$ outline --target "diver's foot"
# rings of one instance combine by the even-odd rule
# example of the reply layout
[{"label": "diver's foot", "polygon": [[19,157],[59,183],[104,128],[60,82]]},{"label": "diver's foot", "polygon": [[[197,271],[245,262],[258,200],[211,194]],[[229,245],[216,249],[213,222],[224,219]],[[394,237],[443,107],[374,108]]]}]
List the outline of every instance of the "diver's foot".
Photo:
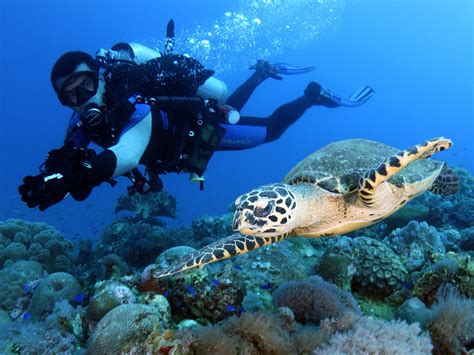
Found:
[{"label": "diver's foot", "polygon": [[258,78],[258,79],[262,81],[270,77],[278,80],[282,80],[282,77],[278,75],[278,71],[272,64],[267,61],[259,59],[254,65],[250,66],[250,69],[254,69],[255,70],[255,74]]},{"label": "diver's foot", "polygon": [[309,97],[312,101],[314,105],[319,105],[331,108],[339,107],[340,105],[333,100],[332,97],[333,96],[330,92],[325,89],[318,83],[314,82],[310,82],[305,89],[304,94]]}]

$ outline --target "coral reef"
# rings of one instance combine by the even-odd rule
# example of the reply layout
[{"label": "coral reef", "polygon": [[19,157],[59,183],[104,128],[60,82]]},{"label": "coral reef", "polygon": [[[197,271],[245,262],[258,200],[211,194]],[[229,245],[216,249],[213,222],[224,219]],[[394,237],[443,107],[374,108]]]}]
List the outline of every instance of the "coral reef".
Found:
[{"label": "coral reef", "polygon": [[430,313],[428,309],[424,303],[420,299],[416,297],[412,297],[404,302],[397,311],[397,317],[408,322],[409,323],[413,323],[418,322],[424,329],[428,323],[430,319]]},{"label": "coral reef", "polygon": [[139,304],[124,304],[113,309],[104,316],[98,324],[88,341],[87,348],[87,354],[116,354],[126,352],[131,349],[134,345],[144,342],[150,333],[157,327],[159,328],[162,321],[162,317],[156,308],[151,306]]},{"label": "coral reef", "polygon": [[153,270],[166,267],[180,258],[220,238],[230,235],[232,214],[198,217],[189,227],[169,228],[157,216],[175,217],[176,199],[166,194],[124,196],[118,201],[117,212],[126,209],[135,213],[133,217],[121,216],[106,227],[99,240],[74,240],[77,247],[73,258],[71,244],[57,231],[45,224],[11,220],[0,222],[0,347],[1,353],[75,353],[104,354],[109,353],[194,354],[321,354],[364,353],[417,354],[457,354],[472,351],[474,344],[474,228],[473,224],[474,178],[459,169],[462,193],[444,198],[427,192],[383,222],[336,238],[289,238],[243,255],[160,279],[153,277]]},{"label": "coral reef", "polygon": [[385,321],[363,317],[359,317],[348,330],[334,334],[330,339],[328,344],[321,348],[316,350],[315,354],[327,355],[340,354],[392,354],[396,355],[415,354],[430,354],[433,347],[429,335],[423,332],[418,323],[410,324],[410,325],[403,321]]},{"label": "coral reef", "polygon": [[273,300],[276,307],[287,307],[292,310],[296,320],[301,323],[305,324],[309,322],[319,324],[323,319],[339,317],[348,312],[359,312],[356,301],[349,292],[340,289],[335,285],[325,281],[320,276],[313,276],[303,281],[290,281],[281,285],[273,294]]},{"label": "coral reef", "polygon": [[436,297],[436,301],[431,308],[429,329],[432,336],[435,347],[434,354],[454,354],[467,353],[466,348],[467,343],[474,335],[474,300],[463,297],[453,285],[445,285],[438,290]]},{"label": "coral reef", "polygon": [[153,262],[158,254],[169,248],[180,244],[180,240],[167,230],[160,226],[156,226],[145,222],[132,222],[123,220],[119,220],[106,227],[102,235],[101,240],[96,250],[98,256],[104,256],[108,254],[116,254],[122,258],[129,266],[139,267],[143,267]]},{"label": "coral reef", "polygon": [[193,233],[194,239],[197,243],[196,247],[202,247],[219,239],[229,235],[233,233],[232,228],[232,224],[233,214],[228,213],[218,217],[206,216],[199,218],[193,221],[191,226]]},{"label": "coral reef", "polygon": [[176,200],[174,196],[164,191],[158,192],[150,192],[146,194],[141,194],[137,193],[132,195],[126,194],[119,197],[115,207],[115,212],[117,213],[124,210],[133,212],[139,219],[148,219],[152,217],[165,217],[176,218]]},{"label": "coral reef", "polygon": [[301,280],[306,278],[314,268],[324,251],[314,248],[309,240],[304,238],[290,238],[281,242],[265,247],[256,250],[251,253],[245,254],[236,259],[230,259],[239,273],[239,278],[245,282],[247,290],[263,295],[273,290],[276,286],[288,280]]},{"label": "coral reef", "polygon": [[459,241],[461,240],[461,235],[458,231],[451,229],[440,231],[424,222],[411,221],[404,228],[398,228],[390,233],[383,241],[393,249],[400,256],[403,263],[408,272],[416,271],[428,266],[432,263],[434,254],[445,254],[447,250],[458,250]]},{"label": "coral reef", "polygon": [[58,328],[56,323],[51,324],[44,322],[11,322],[0,327],[0,352],[4,354],[73,354],[79,345],[74,335]]},{"label": "coral reef", "polygon": [[239,317],[231,317],[218,325],[195,328],[178,333],[177,337],[181,348],[186,352],[198,355],[203,354],[273,354],[277,355],[310,353],[321,344],[321,339],[315,335],[315,329],[311,332],[298,328],[290,335],[286,322],[281,316],[267,312],[258,312],[256,313],[246,313]]},{"label": "coral reef", "polygon": [[447,256],[440,259],[434,264],[428,268],[422,271],[415,281],[414,290],[415,295],[419,297],[425,304],[430,305],[434,302],[439,288],[444,284],[449,284],[456,285],[462,294],[470,298],[474,298],[474,263],[469,256],[458,256],[455,254],[448,254]]},{"label": "coral reef", "polygon": [[186,255],[192,253],[197,250],[193,248],[188,246],[177,246],[168,249],[160,253],[154,262],[162,268],[166,268]]},{"label": "coral reef", "polygon": [[342,289],[350,291],[352,278],[356,271],[355,267],[348,256],[344,255],[325,253],[322,257],[319,264],[316,268],[316,273],[320,276],[325,280],[329,282],[333,283]]},{"label": "coral reef", "polygon": [[175,320],[179,321],[183,319],[195,319],[202,323],[215,323],[224,319],[232,315],[240,313],[244,295],[246,291],[242,282],[236,278],[236,272],[229,263],[220,273],[211,276],[207,273],[197,272],[179,275],[160,281],[160,286],[169,302],[171,307],[172,312],[175,316]]},{"label": "coral reef", "polygon": [[56,230],[44,223],[32,223],[20,220],[13,220],[11,219],[4,222],[0,222],[0,267],[8,266],[19,260],[30,260],[39,262],[49,273],[58,271],[73,272],[72,254],[73,245],[68,241]]},{"label": "coral reef", "polygon": [[136,303],[136,297],[128,287],[115,281],[103,281],[96,284],[94,295],[92,296],[86,309],[87,318],[92,321],[97,322],[112,309],[122,304]]},{"label": "coral reef", "polygon": [[33,319],[37,320],[45,317],[53,311],[55,303],[62,300],[73,301],[75,296],[82,294],[82,289],[75,277],[69,274],[61,272],[50,274],[45,278],[34,292],[27,311],[33,316]]},{"label": "coral reef", "polygon": [[384,244],[373,239],[361,237],[354,240],[352,245],[354,258],[354,264],[357,271],[352,280],[352,289],[361,293],[368,294],[372,297],[382,296],[386,296],[396,291],[401,289],[407,273],[400,260],[397,254]]},{"label": "coral reef", "polygon": [[[2,286],[0,289],[0,304],[3,309],[10,311],[14,309],[18,301],[23,295],[29,291],[24,286],[35,280],[39,279],[43,277],[43,268],[37,261],[29,261],[21,260],[0,270],[0,283]],[[24,309],[20,309],[21,312]]]},{"label": "coral reef", "polygon": [[462,231],[461,235],[460,248],[465,251],[474,251],[474,227],[472,227]]}]

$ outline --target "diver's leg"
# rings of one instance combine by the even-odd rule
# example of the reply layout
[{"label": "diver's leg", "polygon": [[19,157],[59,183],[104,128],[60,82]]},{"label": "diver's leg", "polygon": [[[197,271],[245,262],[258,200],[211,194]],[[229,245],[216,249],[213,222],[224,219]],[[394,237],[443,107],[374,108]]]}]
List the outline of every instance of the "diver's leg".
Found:
[{"label": "diver's leg", "polygon": [[[304,114],[306,110],[315,105],[314,100],[309,96],[307,94],[281,106],[274,111],[272,115],[264,119],[267,130],[267,132],[264,143],[270,142],[277,139],[295,122]],[[251,119],[253,118],[247,118],[247,121]],[[243,119],[244,123],[245,119]]]},{"label": "diver's leg", "polygon": [[277,139],[285,132],[287,128],[303,115],[306,110],[314,105],[314,99],[307,95],[301,97],[278,108],[271,116],[264,118],[245,116],[242,117],[237,124],[221,124],[227,130],[219,145],[216,150],[238,150],[251,148]]},{"label": "diver's leg", "polygon": [[232,106],[239,112],[247,102],[254,91],[260,84],[268,78],[272,77],[276,78],[273,71],[271,64],[263,60],[259,60],[255,66],[255,72],[240,86],[227,98],[226,104]]}]

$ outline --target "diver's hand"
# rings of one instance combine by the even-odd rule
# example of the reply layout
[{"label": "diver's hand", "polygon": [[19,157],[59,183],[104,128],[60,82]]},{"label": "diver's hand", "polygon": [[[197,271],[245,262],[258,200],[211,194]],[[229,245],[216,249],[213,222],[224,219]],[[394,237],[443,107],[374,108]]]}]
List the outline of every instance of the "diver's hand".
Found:
[{"label": "diver's hand", "polygon": [[18,190],[21,196],[21,198],[30,208],[34,208],[38,207],[40,211],[43,211],[49,207],[63,200],[70,190],[70,186],[62,174],[51,172],[45,172],[35,176],[26,176],[23,180],[23,184],[19,186]]}]

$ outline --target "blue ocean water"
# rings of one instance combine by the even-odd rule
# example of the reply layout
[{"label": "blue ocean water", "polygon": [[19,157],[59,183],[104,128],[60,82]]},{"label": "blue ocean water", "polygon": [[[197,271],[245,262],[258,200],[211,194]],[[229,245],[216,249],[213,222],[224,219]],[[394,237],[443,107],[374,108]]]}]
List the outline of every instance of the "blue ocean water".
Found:
[{"label": "blue ocean water", "polygon": [[178,198],[178,221],[172,223],[185,225],[204,214],[222,214],[237,195],[261,184],[279,181],[294,164],[311,152],[332,141],[355,137],[369,138],[402,148],[442,135],[452,138],[456,146],[437,157],[474,172],[473,5],[471,1],[327,1],[323,0],[201,1],[104,1],[49,0],[45,1],[5,0],[0,3],[1,99],[0,157],[2,165],[0,219],[13,218],[47,222],[62,231],[67,238],[97,238],[104,225],[112,220],[116,197],[125,192],[128,181],[123,180],[113,190],[108,186],[97,188],[89,199],[81,204],[70,199],[41,213],[27,208],[19,200],[17,188],[23,176],[35,173],[49,150],[61,145],[70,112],[58,103],[49,81],[50,68],[64,51],[81,50],[93,54],[98,48],[110,46],[119,41],[134,41],[160,48],[169,18],[175,19],[177,33],[176,50],[192,54],[206,66],[217,71],[217,76],[226,81],[231,91],[252,73],[246,67],[258,58],[304,66],[313,65],[317,68],[310,74],[286,78],[282,81],[268,80],[260,86],[244,109],[243,114],[265,117],[281,104],[301,95],[308,82],[314,80],[345,96],[363,84],[370,84],[376,91],[374,98],[363,107],[334,109],[312,108],[276,142],[245,151],[216,153],[208,167],[205,190],[201,193],[197,186],[189,182],[186,174],[164,176],[165,189]]}]

